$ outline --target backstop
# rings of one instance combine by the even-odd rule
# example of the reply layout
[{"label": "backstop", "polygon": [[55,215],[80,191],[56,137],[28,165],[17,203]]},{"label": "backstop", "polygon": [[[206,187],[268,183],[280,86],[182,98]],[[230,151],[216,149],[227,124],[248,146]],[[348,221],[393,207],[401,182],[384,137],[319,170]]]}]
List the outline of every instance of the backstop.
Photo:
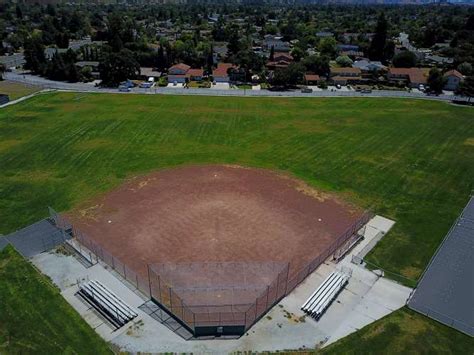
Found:
[{"label": "backstop", "polygon": [[374,214],[366,212],[318,256],[300,270],[292,270],[290,263],[272,262],[217,262],[185,263],[167,263],[147,265],[147,275],[137,273],[92,239],[76,228],[67,219],[50,208],[50,219],[59,228],[70,234],[90,253],[120,275],[123,279],[152,300],[196,337],[209,336],[241,336],[272,307],[288,294],[331,255],[340,255],[340,249],[344,249],[348,243],[369,220]]}]

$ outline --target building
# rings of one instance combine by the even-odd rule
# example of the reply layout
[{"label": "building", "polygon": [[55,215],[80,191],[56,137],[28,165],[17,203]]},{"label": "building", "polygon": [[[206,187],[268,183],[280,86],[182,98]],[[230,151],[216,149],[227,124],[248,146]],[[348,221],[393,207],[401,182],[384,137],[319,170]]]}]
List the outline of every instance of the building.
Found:
[{"label": "building", "polygon": [[304,77],[305,84],[308,85],[318,85],[321,80],[319,75],[310,73],[306,73]]},{"label": "building", "polygon": [[213,81],[215,82],[224,83],[228,83],[230,82],[230,78],[229,73],[230,69],[234,67],[233,64],[229,63],[219,63],[216,69],[214,69],[212,74],[213,76]]},{"label": "building", "polygon": [[158,71],[151,67],[140,67],[140,77],[145,80],[149,80],[147,79],[152,78],[155,80],[158,80],[161,76],[162,72]]},{"label": "building", "polygon": [[338,52],[346,52],[351,51],[358,52],[360,51],[360,47],[358,45],[346,44],[338,44],[337,47]]},{"label": "building", "polygon": [[426,85],[428,76],[429,68],[389,68],[387,75],[387,79],[393,83],[404,83],[408,85],[413,88],[418,87],[421,85]]},{"label": "building", "polygon": [[445,73],[444,76],[446,79],[446,83],[444,87],[444,90],[454,91],[457,90],[460,84],[464,79],[464,77],[461,73],[456,70],[450,70]]},{"label": "building", "polygon": [[371,73],[376,72],[383,71],[387,69],[380,61],[371,61],[366,59],[362,59],[353,63],[352,67],[354,68],[358,68],[360,69],[362,73]]},{"label": "building", "polygon": [[293,62],[293,57],[288,53],[280,52],[276,52],[275,54],[274,52],[273,60],[269,60],[266,65],[266,66],[269,70],[273,70],[280,69],[288,67],[289,64]]},{"label": "building", "polygon": [[91,77],[95,79],[99,79],[100,78],[99,65],[99,61],[79,61],[75,63],[75,65],[79,70],[83,70],[85,68],[89,68]]},{"label": "building", "polygon": [[188,76],[189,81],[202,81],[204,76],[204,72],[203,69],[189,69],[186,74],[187,78]]},{"label": "building", "polygon": [[275,52],[288,52],[292,49],[289,43],[282,40],[282,37],[278,36],[268,35],[266,35],[264,39],[262,44],[263,48],[270,52],[272,46]]},{"label": "building", "polygon": [[352,67],[343,67],[339,68],[331,68],[330,75],[332,80],[334,84],[345,85],[352,83],[357,83],[362,79],[361,74],[361,69]]},{"label": "building", "polygon": [[186,74],[191,67],[190,66],[183,63],[179,63],[174,65],[168,69],[168,83],[185,83],[186,81]]},{"label": "building", "polygon": [[325,31],[321,31],[316,33],[316,37],[321,38],[335,37],[334,36],[334,34],[330,32]]},{"label": "building", "polygon": [[237,82],[246,82],[246,73],[244,69],[230,63],[219,63],[216,69],[214,69],[212,74],[214,82],[224,83]]}]

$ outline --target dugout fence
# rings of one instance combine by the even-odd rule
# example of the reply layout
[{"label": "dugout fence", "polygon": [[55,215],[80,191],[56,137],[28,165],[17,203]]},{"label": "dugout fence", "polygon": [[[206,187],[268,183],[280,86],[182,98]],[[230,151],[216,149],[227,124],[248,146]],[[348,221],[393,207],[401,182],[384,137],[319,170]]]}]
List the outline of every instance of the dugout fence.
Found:
[{"label": "dugout fence", "polygon": [[[338,251],[374,216],[371,212],[366,212],[325,250],[300,270],[291,270],[291,263],[233,263],[233,278],[238,268],[250,267],[254,275],[252,279],[246,278],[235,283],[230,281],[216,287],[205,283],[201,285],[176,282],[174,275],[168,268],[173,267],[177,269],[187,267],[192,271],[187,277],[192,279],[195,275],[204,274],[210,270],[228,267],[227,263],[186,263],[147,265],[147,275],[138,273],[124,263],[102,246],[77,228],[64,216],[49,208],[51,221],[60,229],[76,238],[86,253],[93,253],[95,257],[117,273],[132,286],[159,305],[166,312],[192,333],[195,337],[208,336],[242,335],[271,308],[295,288],[320,265],[332,255],[339,255]],[[200,302],[190,300],[202,300]]]}]

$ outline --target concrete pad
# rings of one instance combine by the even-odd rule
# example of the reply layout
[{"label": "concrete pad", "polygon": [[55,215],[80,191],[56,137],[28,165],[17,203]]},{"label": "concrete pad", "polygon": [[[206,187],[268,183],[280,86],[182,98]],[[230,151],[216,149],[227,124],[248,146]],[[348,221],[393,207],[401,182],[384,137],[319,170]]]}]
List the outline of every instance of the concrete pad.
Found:
[{"label": "concrete pad", "polygon": [[[369,226],[365,229],[365,238],[338,264],[326,261],[287,296],[275,306],[241,338],[229,340],[193,340],[187,341],[142,311],[138,308],[145,300],[126,286],[119,277],[99,263],[87,269],[73,257],[54,253],[44,253],[33,258],[34,264],[61,287],[63,296],[104,339],[119,347],[121,351],[158,353],[171,352],[218,354],[242,351],[272,351],[303,348],[312,349],[329,344],[367,325],[404,305],[412,289],[410,289],[378,276],[361,266],[351,263],[352,255],[366,247],[383,231],[385,233],[392,227],[394,222],[382,217],[376,216],[369,222]],[[138,314],[137,318],[116,332],[91,308],[75,295],[77,288],[77,280],[97,279],[115,293]],[[318,322],[307,316],[299,308],[314,291],[332,272],[341,267],[352,269],[352,276],[349,282]]]}]

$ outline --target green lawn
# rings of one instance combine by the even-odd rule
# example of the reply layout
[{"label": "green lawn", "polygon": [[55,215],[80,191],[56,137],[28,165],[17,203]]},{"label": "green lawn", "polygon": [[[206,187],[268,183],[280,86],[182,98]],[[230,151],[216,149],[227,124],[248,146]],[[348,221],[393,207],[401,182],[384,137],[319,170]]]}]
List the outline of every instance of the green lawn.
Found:
[{"label": "green lawn", "polygon": [[329,346],[321,351],[322,354],[342,354],[349,355],[356,354],[373,355],[388,354],[472,354],[474,350],[474,339],[430,319],[421,316],[405,307],[373,323]]},{"label": "green lawn", "polygon": [[[62,212],[122,183],[125,178],[161,168],[190,163],[230,163],[288,171],[317,187],[339,193],[345,198],[397,221],[396,225],[369,256],[372,262],[411,278],[418,278],[448,229],[465,204],[474,185],[474,109],[467,107],[459,107],[440,102],[401,99],[345,98],[309,99],[273,98],[237,98],[182,96],[114,95],[55,93],[35,97],[25,102],[0,110],[0,233],[7,233],[45,216],[47,204]],[[380,321],[389,327],[387,332],[394,331],[393,323],[412,334],[415,330],[410,328],[413,321],[426,322],[424,317],[403,311]],[[471,344],[469,338],[459,334],[462,344]]]},{"label": "green lawn", "polygon": [[40,88],[35,86],[4,80],[5,81],[0,81],[0,94],[5,94],[9,95],[10,101],[15,100],[21,97],[29,95],[40,90]]},{"label": "green lawn", "polygon": [[6,247],[0,254],[0,354],[112,354],[107,345],[67,303],[48,279],[37,272],[29,262],[24,259],[11,247]]}]

